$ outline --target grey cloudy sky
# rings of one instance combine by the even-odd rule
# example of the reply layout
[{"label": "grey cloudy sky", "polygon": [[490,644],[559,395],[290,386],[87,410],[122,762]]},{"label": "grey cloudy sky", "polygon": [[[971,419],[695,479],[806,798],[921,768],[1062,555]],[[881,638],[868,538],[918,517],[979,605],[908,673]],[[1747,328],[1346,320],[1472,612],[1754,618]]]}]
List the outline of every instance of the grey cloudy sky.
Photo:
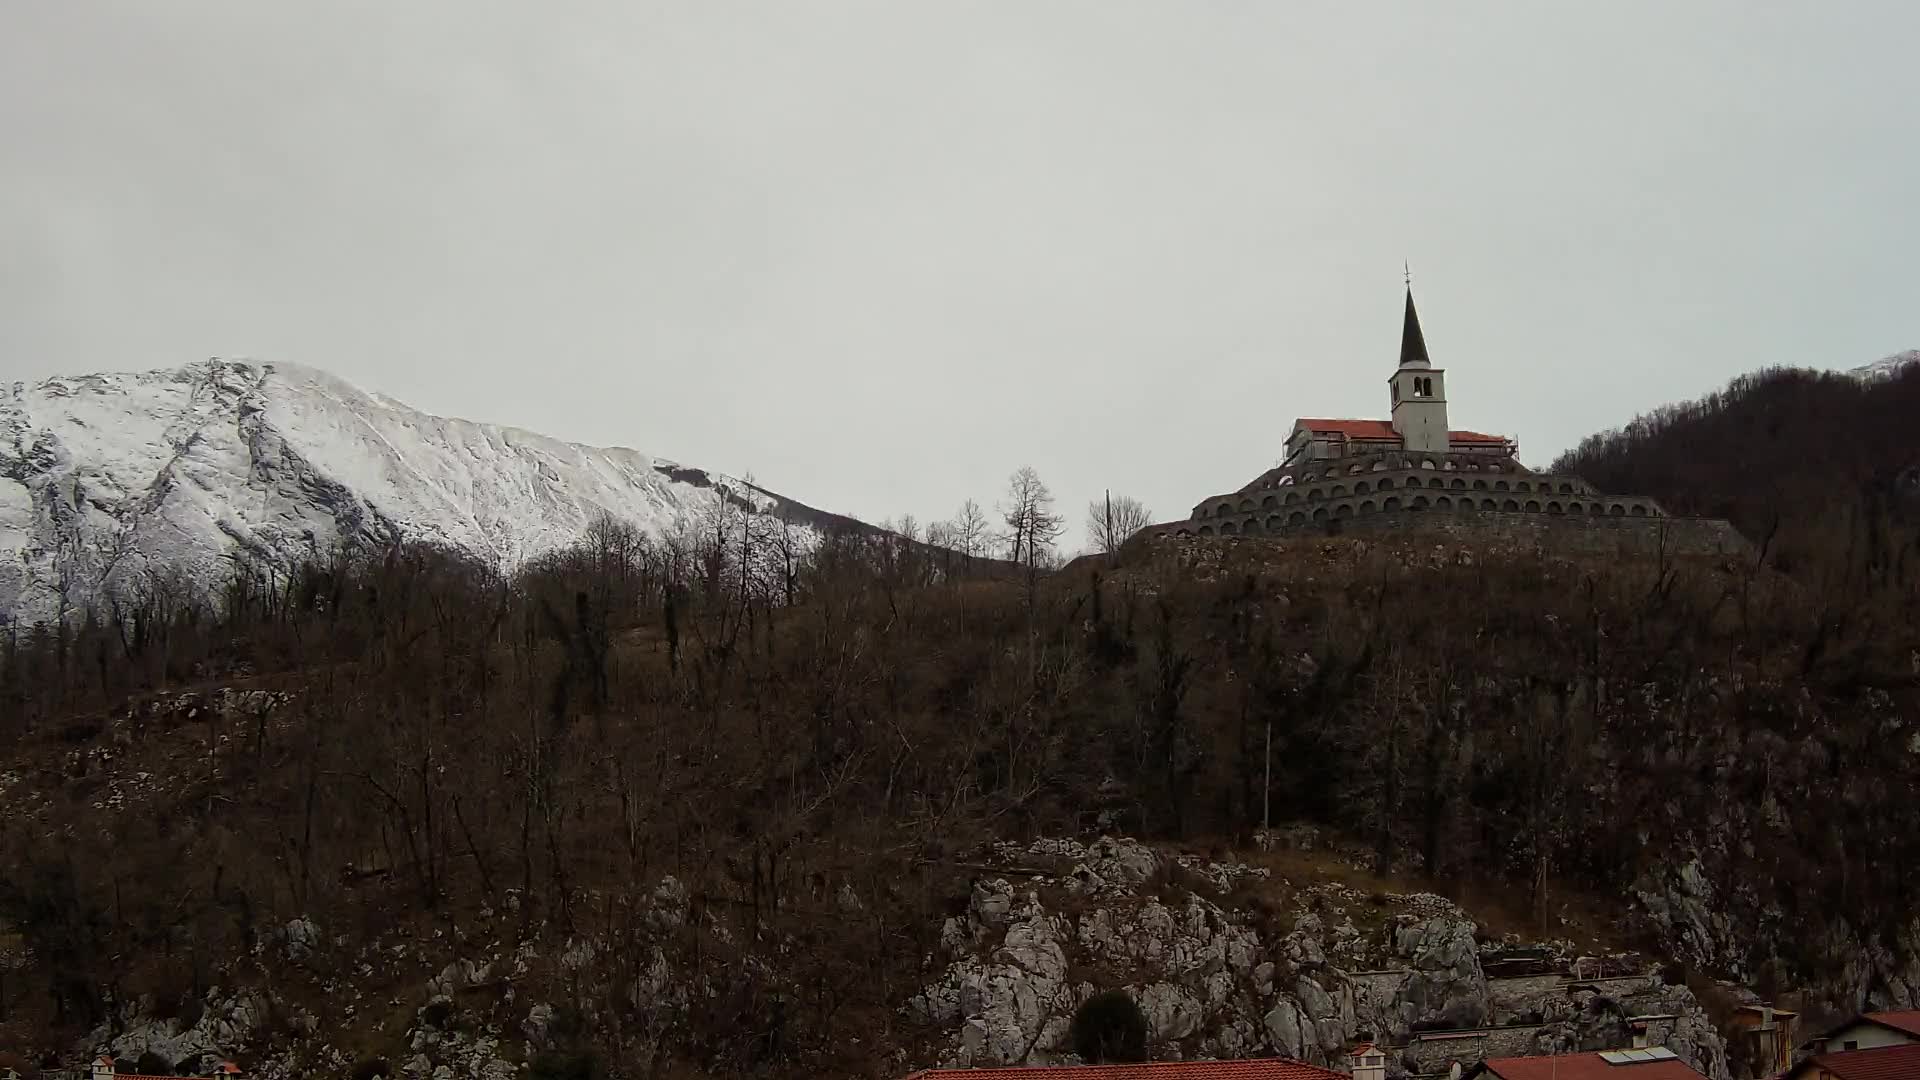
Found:
[{"label": "grey cloudy sky", "polygon": [[1382,415],[1399,332],[1401,260],[1409,258],[1434,360],[1449,369],[1454,425],[1514,434],[1536,466],[1585,434],[1766,364],[1853,366],[1920,343],[1920,119],[1912,73],[1920,3],[1673,0],[1454,2],[794,2],[564,3],[17,1],[0,6],[0,379],[172,366],[213,355],[309,363],[423,408],[748,474],[795,498],[869,518],[947,515],[968,495],[991,501],[1014,466],[1030,462],[1074,508],[1107,487],[1140,495],[1163,519],[1272,465],[1294,415]]}]

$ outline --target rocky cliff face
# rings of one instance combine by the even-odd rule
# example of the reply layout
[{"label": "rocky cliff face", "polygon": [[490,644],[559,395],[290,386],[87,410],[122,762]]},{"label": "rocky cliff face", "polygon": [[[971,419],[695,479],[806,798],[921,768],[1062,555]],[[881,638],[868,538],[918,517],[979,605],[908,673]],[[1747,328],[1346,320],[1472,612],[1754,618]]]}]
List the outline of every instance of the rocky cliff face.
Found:
[{"label": "rocky cliff face", "polygon": [[1590,974],[1574,979],[1570,945],[1535,950],[1532,974],[1490,976],[1483,961],[1512,944],[1485,941],[1468,913],[1435,894],[1364,894],[1333,884],[1290,890],[1298,906],[1287,912],[1260,912],[1231,905],[1244,883],[1265,878],[1264,869],[1169,859],[1131,841],[1107,839],[1085,846],[1051,840],[1001,852],[1013,864],[1053,863],[1059,875],[987,876],[978,881],[965,913],[950,920],[943,935],[947,963],[906,1008],[911,1015],[952,1034],[944,1060],[961,1066],[1070,1061],[1069,1024],[1076,1007],[1098,991],[1124,985],[1143,1009],[1159,1057],[1233,1058],[1275,1053],[1324,1064],[1342,1064],[1344,1050],[1364,1038],[1392,1046],[1395,1074],[1439,1072],[1489,1056],[1619,1048],[1633,1044],[1628,1017],[1644,1017],[1649,1040],[1669,1047],[1709,1077],[1728,1076],[1726,1045],[1687,987],[1667,984],[1645,961],[1627,955],[1584,960]]},{"label": "rocky cliff face", "polygon": [[[1158,1060],[1279,1055],[1343,1065],[1345,1050],[1363,1038],[1391,1047],[1392,1076],[1441,1074],[1484,1057],[1630,1046],[1631,1019],[1710,1078],[1728,1078],[1727,1046],[1687,987],[1665,984],[1646,959],[1630,954],[1577,957],[1571,944],[1490,940],[1465,910],[1437,895],[1366,893],[1339,884],[1279,881],[1266,868],[1170,854],[1129,839],[999,844],[989,859],[1007,870],[980,874],[964,910],[947,921],[921,989],[899,1004],[897,1029],[876,1036],[875,1054],[902,1074],[927,1062],[971,1066],[1072,1063],[1070,1024],[1076,1007],[1097,991],[1124,987],[1149,1021],[1151,1053]],[[391,1074],[424,1080],[497,1080],[514,1075],[611,994],[639,1007],[649,1030],[632,1032],[632,1065],[647,1068],[669,1034],[736,993],[787,994],[779,941],[751,943],[748,934],[705,915],[708,957],[694,966],[669,943],[691,925],[689,891],[669,877],[652,889],[629,939],[542,936],[506,910],[487,909],[458,939],[352,941],[302,918],[261,937],[248,966],[279,975],[261,989],[214,989],[203,1001],[159,1019],[150,1000],[132,1001],[75,1053],[152,1054],[189,1064],[241,1055],[263,1080],[354,1068],[354,1044],[397,1036],[408,1052],[390,1063]],[[833,901],[848,918],[860,916],[863,900],[845,887]]]},{"label": "rocky cliff face", "polygon": [[1767,972],[1806,966],[1824,973],[1822,978],[1802,988],[1809,1004],[1838,1016],[1863,1008],[1870,1011],[1920,1009],[1920,914],[1897,918],[1892,932],[1869,928],[1839,912],[1826,913],[1822,919],[1791,918],[1785,907],[1746,881],[1729,881],[1709,867],[1724,866],[1725,860],[1697,852],[1682,862],[1648,871],[1635,890],[1642,910],[1676,957],[1741,982],[1760,982]]}]

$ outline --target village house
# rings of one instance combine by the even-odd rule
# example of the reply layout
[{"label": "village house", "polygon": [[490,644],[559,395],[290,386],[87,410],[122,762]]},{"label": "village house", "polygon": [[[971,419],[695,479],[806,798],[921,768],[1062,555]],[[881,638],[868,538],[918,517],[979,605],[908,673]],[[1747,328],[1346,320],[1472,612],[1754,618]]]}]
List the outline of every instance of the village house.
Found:
[{"label": "village house", "polygon": [[[103,1055],[93,1061],[88,1080],[200,1080],[193,1077],[180,1077],[169,1074],[149,1074],[118,1071],[114,1057]],[[226,1060],[205,1075],[222,1080],[241,1076],[242,1072],[235,1063]]]},{"label": "village house", "polygon": [[1482,1078],[1489,1080],[1706,1080],[1703,1076],[1664,1047],[1647,1048],[1544,1056],[1493,1058],[1483,1061],[1465,1073],[1463,1080]]},{"label": "village house", "polygon": [[1913,1080],[1920,1077],[1920,1041],[1896,1045],[1885,1045],[1870,1049],[1821,1053],[1804,1061],[1782,1076],[1780,1080]]},{"label": "village house", "polygon": [[1727,1038],[1729,1053],[1746,1071],[1744,1075],[1774,1077],[1786,1071],[1792,1064],[1797,1013],[1767,1004],[1746,1004],[1738,1007],[1729,1023]]},{"label": "village house", "polygon": [[1904,1045],[1920,1044],[1920,1010],[1863,1013],[1811,1041],[1815,1053],[1854,1051]]}]

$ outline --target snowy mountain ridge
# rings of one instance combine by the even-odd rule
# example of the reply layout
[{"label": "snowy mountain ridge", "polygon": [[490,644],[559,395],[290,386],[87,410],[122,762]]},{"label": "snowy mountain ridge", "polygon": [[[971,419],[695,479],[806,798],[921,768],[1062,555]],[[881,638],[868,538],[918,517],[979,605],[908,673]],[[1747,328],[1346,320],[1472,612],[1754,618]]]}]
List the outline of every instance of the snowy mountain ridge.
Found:
[{"label": "snowy mountain ridge", "polygon": [[507,570],[573,541],[601,513],[626,521],[657,537],[685,524],[723,499],[761,514],[785,516],[812,529],[849,523],[741,481],[628,449],[583,446],[508,427],[434,416],[303,365],[215,360],[170,370],[51,378],[35,384],[0,384],[0,616],[21,623],[57,618],[176,570],[203,587],[216,587],[230,575],[236,552],[281,566],[336,548],[422,541],[467,553]]},{"label": "snowy mountain ridge", "polygon": [[1850,373],[1861,380],[1870,382],[1875,380],[1891,378],[1908,367],[1920,364],[1920,350],[1909,350],[1904,352],[1893,354],[1875,362],[1851,369]]}]

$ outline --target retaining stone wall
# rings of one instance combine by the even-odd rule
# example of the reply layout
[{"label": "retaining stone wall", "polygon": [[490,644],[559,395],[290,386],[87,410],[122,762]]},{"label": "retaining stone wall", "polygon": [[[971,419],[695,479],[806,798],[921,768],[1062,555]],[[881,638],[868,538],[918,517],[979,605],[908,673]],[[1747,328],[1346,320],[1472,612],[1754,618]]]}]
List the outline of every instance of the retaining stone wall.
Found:
[{"label": "retaining stone wall", "polygon": [[1728,522],[1719,519],[1672,517],[1566,516],[1482,511],[1468,514],[1405,510],[1337,520],[1328,528],[1291,529],[1281,535],[1296,536],[1323,534],[1360,535],[1383,532],[1437,536],[1465,544],[1506,543],[1535,543],[1547,550],[1584,554],[1647,553],[1664,549],[1673,554],[1749,555],[1751,546]]}]

